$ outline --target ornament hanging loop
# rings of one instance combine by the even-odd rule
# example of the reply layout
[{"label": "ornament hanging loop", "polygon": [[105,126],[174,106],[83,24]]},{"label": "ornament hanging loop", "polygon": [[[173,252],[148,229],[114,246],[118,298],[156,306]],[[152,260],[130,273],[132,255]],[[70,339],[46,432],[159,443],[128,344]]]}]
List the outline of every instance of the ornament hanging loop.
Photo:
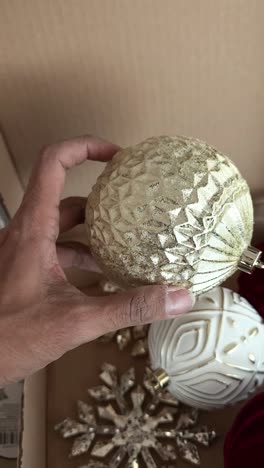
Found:
[{"label": "ornament hanging loop", "polygon": [[244,252],[238,265],[238,268],[245,273],[252,274],[255,268],[264,269],[264,264],[261,260],[262,255],[262,251],[252,246],[249,246]]}]

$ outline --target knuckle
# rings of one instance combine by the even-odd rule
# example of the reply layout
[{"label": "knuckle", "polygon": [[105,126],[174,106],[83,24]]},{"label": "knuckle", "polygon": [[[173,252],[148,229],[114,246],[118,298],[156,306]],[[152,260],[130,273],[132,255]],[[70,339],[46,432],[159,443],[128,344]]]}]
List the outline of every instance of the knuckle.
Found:
[{"label": "knuckle", "polygon": [[37,167],[38,171],[42,172],[50,163],[54,158],[54,152],[53,145],[45,146],[41,149],[39,159],[37,165]]},{"label": "knuckle", "polygon": [[50,147],[50,145],[46,144],[45,144],[41,147],[40,152],[40,156],[45,157]]},{"label": "knuckle", "polygon": [[46,160],[50,155],[53,151],[52,152],[53,145],[45,145],[41,148],[40,153],[40,159],[42,160]]},{"label": "knuckle", "polygon": [[59,159],[58,157],[59,151],[60,153],[61,144],[57,143],[53,143],[55,144],[45,145],[43,146],[40,152],[40,158],[39,162],[40,166],[46,165],[48,163],[54,161],[54,159]]},{"label": "knuckle", "polygon": [[139,294],[133,295],[129,302],[128,307],[128,311],[130,320],[132,324],[135,323],[144,323],[148,321],[151,317],[152,313],[152,309],[151,305],[147,302],[145,293],[141,293]]},{"label": "knuckle", "polygon": [[133,296],[130,301],[129,306],[129,316],[131,320],[131,323],[149,323],[158,318],[160,318],[164,315],[165,301],[167,290],[167,286],[156,286],[149,288],[145,288]]},{"label": "knuckle", "polygon": [[154,286],[150,287],[146,287],[135,290],[133,292],[129,299],[119,304],[118,309],[112,318],[113,326],[116,328],[120,328],[124,326],[129,326],[133,325],[150,323],[156,319],[160,318],[161,319],[164,315],[165,302],[167,290],[167,286]]}]

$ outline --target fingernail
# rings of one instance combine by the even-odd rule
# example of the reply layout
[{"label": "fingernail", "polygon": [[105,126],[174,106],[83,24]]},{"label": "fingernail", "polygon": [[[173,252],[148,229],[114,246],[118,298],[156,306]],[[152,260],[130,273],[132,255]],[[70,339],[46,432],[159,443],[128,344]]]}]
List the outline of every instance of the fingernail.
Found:
[{"label": "fingernail", "polygon": [[193,294],[188,290],[181,287],[169,287],[168,290],[166,305],[166,312],[168,316],[176,316],[185,313],[189,311],[193,308],[195,302],[195,298]]}]

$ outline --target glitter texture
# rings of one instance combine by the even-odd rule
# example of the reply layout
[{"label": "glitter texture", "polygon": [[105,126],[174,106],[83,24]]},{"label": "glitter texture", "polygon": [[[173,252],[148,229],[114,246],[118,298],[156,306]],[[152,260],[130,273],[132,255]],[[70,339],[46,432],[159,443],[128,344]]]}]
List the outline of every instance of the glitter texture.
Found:
[{"label": "glitter texture", "polygon": [[[150,372],[147,368],[143,382],[144,387],[136,385],[134,368],[130,369],[118,378],[117,370],[113,365],[104,364],[100,375],[103,385],[89,390],[89,394],[98,401],[107,405],[98,406],[98,417],[96,418],[92,406],[82,402],[78,402],[78,422],[67,418],[56,426],[55,430],[59,431],[64,438],[76,437],[71,450],[71,456],[75,456],[89,453],[89,460],[87,464],[83,464],[80,468],[118,468],[122,466],[129,468],[156,468],[160,466],[175,467],[179,458],[197,466],[201,462],[197,446],[209,447],[216,437],[216,433],[207,429],[197,427],[198,414],[197,410],[181,406],[178,401],[166,391],[161,391],[155,395],[150,384]],[[118,406],[119,412],[109,402],[110,398]],[[101,420],[110,422],[104,425]],[[120,405],[120,394],[123,398]]]},{"label": "glitter texture", "polygon": [[195,294],[199,294],[220,284],[236,270],[242,254],[251,242],[253,223],[253,208],[248,186],[237,169],[228,158],[206,143],[191,138],[162,136],[150,138],[139,144],[119,152],[107,165],[88,198],[86,214],[86,222],[91,250],[107,277],[123,287],[151,284],[165,284],[184,285],[192,290]]},{"label": "glitter texture", "polygon": [[146,356],[148,353],[147,334],[149,326],[145,325],[140,325],[138,326],[121,329],[116,332],[111,332],[99,338],[98,341],[102,342],[107,344],[113,341],[116,342],[119,350],[122,351],[128,347],[132,342],[131,357],[139,357]]}]

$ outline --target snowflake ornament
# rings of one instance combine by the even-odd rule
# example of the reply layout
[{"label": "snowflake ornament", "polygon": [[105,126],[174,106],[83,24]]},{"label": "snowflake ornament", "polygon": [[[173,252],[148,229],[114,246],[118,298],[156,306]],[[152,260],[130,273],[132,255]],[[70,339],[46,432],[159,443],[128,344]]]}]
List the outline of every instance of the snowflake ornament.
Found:
[{"label": "snowflake ornament", "polygon": [[131,354],[132,357],[137,357],[146,356],[148,353],[148,347],[147,338],[148,326],[146,325],[134,326],[136,327],[125,328],[117,331],[111,332],[99,338],[99,341],[105,343],[110,343],[111,341],[115,341],[117,345],[119,350],[121,351],[128,347],[132,342],[133,344]]},{"label": "snowflake ornament", "polygon": [[97,402],[97,417],[92,405],[78,401],[78,421],[67,418],[56,426],[55,430],[59,431],[64,438],[76,437],[72,447],[70,456],[74,457],[82,454],[89,453],[90,461],[78,468],[118,468],[124,466],[131,468],[156,468],[160,465],[164,468],[175,467],[179,458],[189,462],[194,465],[200,465],[200,458],[197,446],[208,447],[216,436],[215,432],[204,428],[197,428],[198,413],[196,409],[183,407],[168,391],[162,390],[155,394],[150,385],[150,372],[147,368],[143,381],[143,386],[136,385],[135,372],[133,368],[122,374],[119,380],[116,367],[109,364],[103,364],[100,378],[103,384],[88,390],[90,397]]}]

